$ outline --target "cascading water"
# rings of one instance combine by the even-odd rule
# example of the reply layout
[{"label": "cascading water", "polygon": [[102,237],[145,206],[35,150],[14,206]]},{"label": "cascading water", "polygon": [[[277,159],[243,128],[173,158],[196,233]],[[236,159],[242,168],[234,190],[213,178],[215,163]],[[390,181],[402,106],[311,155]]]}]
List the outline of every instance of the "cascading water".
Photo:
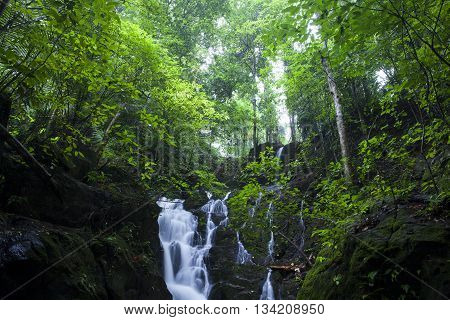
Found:
[{"label": "cascading water", "polygon": [[245,248],[240,240],[239,232],[236,232],[237,240],[238,244],[237,263],[240,264],[253,264],[252,257]]},{"label": "cascading water", "polygon": [[249,214],[251,217],[254,217],[256,210],[260,205],[262,198],[263,195],[262,192],[259,192],[258,197],[255,202],[255,204],[251,209],[250,207]]},{"label": "cascading water", "polygon": [[271,278],[272,270],[268,268],[268,272],[266,280],[263,286],[262,293],[260,297],[260,300],[273,300],[275,299],[274,295],[274,291],[271,282]]},{"label": "cascading water", "polygon": [[273,204],[274,203],[270,202],[266,213],[266,219],[270,221],[269,222],[270,226],[272,226],[273,220]]},{"label": "cascading water", "polygon": [[281,159],[282,154],[284,150],[284,146],[282,147],[281,147],[277,150],[276,157],[279,159]]},{"label": "cascading water", "polygon": [[197,217],[183,208],[183,200],[169,200],[163,197],[157,203],[162,210],[158,219],[159,229],[159,237],[164,253],[164,276],[168,289],[171,293],[174,300],[204,300],[208,297],[211,287],[209,280],[208,271],[205,262],[205,258],[208,254],[212,246],[214,234],[217,228],[213,220],[213,216],[218,216],[223,218],[219,225],[225,225],[228,220],[228,211],[225,204],[226,198],[222,200],[213,200],[211,194],[208,194],[209,202],[202,209],[207,215],[206,231],[204,243],[194,244],[194,238],[197,233],[198,221]]},{"label": "cascading water", "polygon": [[[272,271],[269,267],[268,272],[268,274],[265,282],[263,286],[262,293],[260,297],[260,300],[274,300],[274,293],[271,281],[271,277]],[[270,235],[270,239],[267,246],[268,250],[268,255],[266,259],[266,263],[269,263],[274,261],[274,251],[275,243],[273,231],[271,231]]]},{"label": "cascading water", "polygon": [[271,262],[275,259],[273,257],[274,251],[274,245],[275,245],[273,232],[271,230],[271,236],[270,240],[268,244],[268,251],[267,262]]},{"label": "cascading water", "polygon": [[262,198],[263,194],[264,193],[260,192],[258,193],[258,197],[255,204],[255,207],[258,207],[260,205]]},{"label": "cascading water", "polygon": [[228,217],[228,209],[225,204],[226,200],[229,198],[230,192],[221,200],[220,199],[216,200],[212,199],[212,195],[210,192],[206,192],[209,200],[208,203],[204,205],[201,209],[204,212],[208,214],[207,227],[210,227],[212,231],[216,230],[212,228],[217,228],[212,220],[213,215],[224,218],[218,225],[227,226],[229,220]]}]

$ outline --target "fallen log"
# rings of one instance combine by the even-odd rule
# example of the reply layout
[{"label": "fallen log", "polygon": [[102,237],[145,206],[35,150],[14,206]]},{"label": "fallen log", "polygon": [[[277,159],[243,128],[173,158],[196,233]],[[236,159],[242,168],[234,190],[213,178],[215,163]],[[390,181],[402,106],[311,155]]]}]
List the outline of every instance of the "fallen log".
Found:
[{"label": "fallen log", "polygon": [[306,268],[305,264],[292,264],[294,263],[287,265],[270,265],[269,268],[273,270],[277,270],[287,272],[293,272],[297,273],[301,271]]}]

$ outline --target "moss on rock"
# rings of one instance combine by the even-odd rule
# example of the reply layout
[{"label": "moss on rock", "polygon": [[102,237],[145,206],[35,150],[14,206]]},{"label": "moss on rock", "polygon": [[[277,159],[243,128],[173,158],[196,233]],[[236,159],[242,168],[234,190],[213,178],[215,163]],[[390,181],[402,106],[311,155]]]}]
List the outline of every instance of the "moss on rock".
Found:
[{"label": "moss on rock", "polygon": [[2,285],[0,289],[0,296],[17,299],[170,299],[170,295],[160,274],[152,252],[149,246],[143,247],[141,251],[131,247],[119,234],[109,234],[94,241],[87,241],[95,237],[92,233],[70,228],[57,226],[18,216],[0,212],[0,281]]},{"label": "moss on rock", "polygon": [[355,234],[349,235],[344,244],[342,252],[332,252],[328,249],[322,250],[318,256],[328,257],[325,261],[317,262],[307,275],[303,282],[298,294],[298,299],[412,299],[416,298],[427,299],[437,299],[450,296],[450,268],[448,268],[450,231],[448,224],[431,221],[425,221],[417,217],[411,216],[407,209],[403,208],[386,217],[374,228]]}]

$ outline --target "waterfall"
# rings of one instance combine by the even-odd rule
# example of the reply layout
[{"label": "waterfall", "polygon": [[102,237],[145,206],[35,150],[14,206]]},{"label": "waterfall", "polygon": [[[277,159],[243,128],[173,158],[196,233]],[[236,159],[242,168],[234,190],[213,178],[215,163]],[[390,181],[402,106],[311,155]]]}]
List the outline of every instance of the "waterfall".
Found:
[{"label": "waterfall", "polygon": [[282,154],[284,149],[284,147],[285,146],[281,147],[277,150],[276,157],[279,159],[281,159]]},{"label": "waterfall", "polygon": [[270,202],[268,206],[268,208],[266,214],[266,219],[269,220],[270,227],[271,225],[272,227],[273,219],[273,202]]},{"label": "waterfall", "polygon": [[262,198],[263,195],[262,192],[259,192],[258,194],[258,198],[256,199],[255,204],[251,209],[250,207],[249,214],[252,217],[254,217],[254,216],[256,212],[256,210],[260,205]]},{"label": "waterfall", "polygon": [[271,279],[272,270],[270,269],[268,269],[268,274],[265,282],[263,286],[262,293],[260,297],[260,300],[275,300],[273,286],[272,288]]},{"label": "waterfall", "polygon": [[267,260],[268,262],[272,262],[274,260],[273,256],[274,252],[274,245],[275,245],[273,232],[271,230],[271,236],[270,240],[268,244],[268,255]]},{"label": "waterfall", "polygon": [[258,195],[258,197],[255,204],[255,209],[257,206],[258,208],[261,202],[262,198],[263,195],[262,192],[259,192]]},{"label": "waterfall", "polygon": [[[266,280],[263,286],[262,293],[260,297],[260,300],[274,300],[274,291],[272,286],[271,279],[272,270],[269,267]],[[271,235],[270,239],[268,243],[268,255],[266,259],[267,262],[273,262],[274,246],[275,244],[273,232],[271,230]]]},{"label": "waterfall", "polygon": [[211,194],[208,194],[209,201],[202,209],[207,215],[205,238],[204,243],[195,244],[194,238],[197,233],[198,221],[197,217],[183,208],[183,200],[176,199],[171,201],[164,197],[157,201],[158,206],[162,208],[161,212],[158,219],[159,229],[159,237],[164,253],[164,276],[168,289],[171,293],[174,300],[204,300],[208,297],[211,287],[205,260],[213,244],[213,240],[215,232],[218,226],[213,222],[213,216],[217,216],[222,218],[220,225],[226,224],[228,220],[228,211],[224,202],[227,199],[221,200],[213,200]]},{"label": "waterfall", "polygon": [[236,232],[237,240],[238,244],[237,263],[240,264],[253,264],[252,257],[245,248],[240,240],[239,232]]},{"label": "waterfall", "polygon": [[208,214],[207,219],[207,229],[209,226],[211,232],[209,234],[213,235],[213,230],[214,232],[217,227],[211,219],[213,215],[223,218],[219,225],[223,226],[227,226],[229,220],[228,217],[228,209],[225,204],[226,200],[229,198],[230,192],[221,200],[216,200],[212,199],[212,194],[208,191],[207,194],[209,201],[200,209],[204,212]]}]

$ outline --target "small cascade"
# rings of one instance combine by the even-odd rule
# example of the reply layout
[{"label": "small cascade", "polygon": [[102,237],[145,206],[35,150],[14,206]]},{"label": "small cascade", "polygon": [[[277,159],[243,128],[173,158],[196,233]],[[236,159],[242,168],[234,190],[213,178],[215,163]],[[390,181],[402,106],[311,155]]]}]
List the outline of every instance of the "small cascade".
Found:
[{"label": "small cascade", "polygon": [[255,202],[255,204],[251,209],[250,207],[249,214],[252,217],[254,217],[254,216],[256,212],[256,210],[260,205],[262,198],[263,195],[262,192],[259,192],[258,197]]},{"label": "small cascade", "polygon": [[240,240],[240,237],[239,232],[236,232],[237,240],[238,244],[237,263],[240,264],[253,264],[252,257],[245,248]]},{"label": "small cascade", "polygon": [[207,221],[207,227],[213,228],[217,228],[212,220],[212,216],[215,216],[223,218],[219,225],[222,226],[227,226],[229,220],[228,217],[228,209],[225,203],[231,193],[230,192],[222,199],[214,200],[211,193],[207,191],[207,196],[209,200],[200,210],[208,214]]},{"label": "small cascade", "polygon": [[275,300],[273,287],[271,282],[271,278],[272,270],[268,268],[268,272],[266,280],[263,286],[262,293],[260,297],[260,300]]},{"label": "small cascade", "polygon": [[258,197],[255,203],[255,207],[259,207],[260,204],[262,199],[262,194],[263,196],[262,192],[259,192]]},{"label": "small cascade", "polygon": [[284,150],[284,146],[280,147],[277,151],[276,156],[278,159],[281,159],[282,154]]},{"label": "small cascade", "polygon": [[228,218],[228,211],[224,200],[212,200],[212,194],[208,193],[209,202],[201,208],[206,214],[207,212],[205,239],[204,243],[195,243],[194,238],[197,233],[198,219],[191,212],[184,210],[183,205],[184,201],[179,199],[169,200],[164,197],[157,201],[158,206],[162,209],[158,219],[159,229],[159,237],[164,253],[164,276],[168,289],[171,293],[174,300],[204,300],[208,297],[211,287],[205,260],[213,244],[213,240],[215,232],[218,227],[213,220],[213,216],[218,216],[222,219],[219,225],[226,225]]},{"label": "small cascade", "polygon": [[275,245],[273,232],[271,230],[271,237],[268,244],[268,255],[266,261],[269,262],[273,262],[274,258],[273,259],[274,249],[274,245]]},{"label": "small cascade", "polygon": [[224,198],[221,200],[224,202],[228,200],[230,195],[231,195],[231,192],[228,192]]},{"label": "small cascade", "polygon": [[272,226],[273,220],[273,204],[271,201],[268,206],[268,208],[266,212],[266,219],[269,220],[269,225]]}]

